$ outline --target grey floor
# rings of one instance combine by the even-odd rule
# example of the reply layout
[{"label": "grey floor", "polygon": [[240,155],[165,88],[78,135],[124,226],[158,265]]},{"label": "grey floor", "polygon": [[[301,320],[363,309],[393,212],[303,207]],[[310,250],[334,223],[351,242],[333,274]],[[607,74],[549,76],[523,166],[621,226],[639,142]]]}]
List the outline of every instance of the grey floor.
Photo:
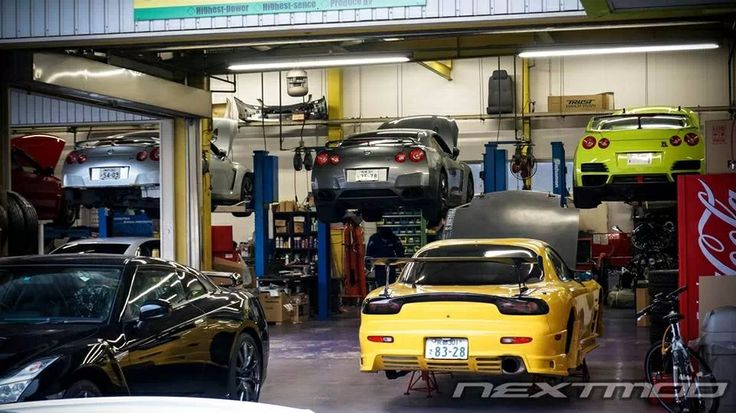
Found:
[{"label": "grey floor", "polygon": [[[571,398],[562,400],[546,397],[535,399],[482,399],[479,391],[468,391],[461,399],[453,399],[451,395],[459,378],[446,375],[437,375],[441,393],[429,399],[422,393],[404,394],[409,377],[403,377],[396,380],[387,380],[383,374],[360,373],[358,368],[359,350],[357,334],[359,321],[356,314],[350,314],[328,321],[312,321],[296,325],[271,326],[272,343],[267,382],[262,391],[261,401],[280,405],[310,409],[316,412],[445,412],[449,411],[540,412],[594,411],[599,412],[656,412],[663,411],[641,399],[625,400],[619,398],[605,399],[601,395],[588,399]],[[643,376],[643,358],[648,346],[648,334],[646,329],[636,327],[632,310],[618,310],[606,309],[604,320],[604,337],[600,340],[601,346],[588,357],[592,381],[640,381]],[[469,376],[471,380],[488,380],[501,384],[497,379]]]}]

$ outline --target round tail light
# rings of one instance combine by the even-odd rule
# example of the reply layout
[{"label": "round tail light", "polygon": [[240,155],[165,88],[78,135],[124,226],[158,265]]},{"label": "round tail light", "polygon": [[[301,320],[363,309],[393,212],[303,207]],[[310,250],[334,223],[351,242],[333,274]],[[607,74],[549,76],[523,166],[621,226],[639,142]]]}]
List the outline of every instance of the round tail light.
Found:
[{"label": "round tail light", "polygon": [[669,141],[672,146],[678,146],[682,143],[682,139],[679,136],[675,135],[670,138]]},{"label": "round tail light", "polygon": [[136,154],[136,159],[139,161],[145,161],[148,157],[148,153],[144,151],[141,151]]},{"label": "round tail light", "polygon": [[340,158],[338,154],[331,154],[329,157],[329,161],[332,165],[336,165],[340,162]]},{"label": "round tail light", "polygon": [[396,162],[401,163],[402,163],[406,161],[407,156],[404,152],[400,152],[396,154],[394,158]]},{"label": "round tail light", "polygon": [[160,148],[156,147],[157,148],[152,149],[149,154],[149,158],[153,161],[159,161],[160,159]]},{"label": "round tail light", "polygon": [[88,157],[83,153],[79,153],[77,156],[77,160],[79,164],[81,164],[87,161]]},{"label": "round tail light", "polygon": [[608,148],[610,145],[610,141],[606,138],[601,138],[598,142],[598,144],[599,148],[604,149]]},{"label": "round tail light", "polygon": [[413,162],[419,162],[425,159],[425,152],[421,149],[417,148],[412,150],[409,153],[409,159]]},{"label": "round tail light", "polygon": [[582,141],[582,147],[585,149],[592,149],[596,144],[596,139],[592,136],[586,136]]},{"label": "round tail light", "polygon": [[686,134],[684,139],[686,143],[690,146],[694,146],[698,144],[699,142],[699,136],[694,133],[690,133]]},{"label": "round tail light", "polygon": [[73,151],[69,153],[66,158],[66,163],[69,164],[73,164],[77,163],[78,159],[78,155],[77,152]]},{"label": "round tail light", "polygon": [[329,159],[329,155],[325,152],[321,152],[315,157],[315,162],[317,166],[321,166],[325,165],[328,161]]}]

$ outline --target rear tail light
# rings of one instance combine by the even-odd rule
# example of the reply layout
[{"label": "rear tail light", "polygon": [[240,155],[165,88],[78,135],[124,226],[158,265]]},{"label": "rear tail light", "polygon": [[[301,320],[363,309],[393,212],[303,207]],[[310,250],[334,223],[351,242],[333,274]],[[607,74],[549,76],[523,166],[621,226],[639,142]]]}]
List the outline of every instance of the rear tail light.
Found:
[{"label": "rear tail light", "polygon": [[419,162],[424,160],[425,158],[425,153],[422,149],[416,148],[409,152],[409,159],[413,162]]},{"label": "rear tail light", "polygon": [[77,163],[78,159],[78,153],[75,151],[73,151],[69,153],[66,158],[66,163],[69,164],[73,164]]},{"label": "rear tail light", "polygon": [[402,163],[406,161],[407,156],[404,152],[400,152],[396,154],[394,158],[396,162],[401,163]]},{"label": "rear tail light", "polygon": [[675,135],[670,138],[669,141],[672,146],[678,146],[682,143],[682,139],[679,136]]},{"label": "rear tail light", "polygon": [[369,336],[367,337],[368,341],[380,343],[393,343],[395,339],[391,336]]},{"label": "rear tail light", "polygon": [[79,164],[85,163],[87,160],[88,159],[86,154],[82,153],[78,153],[77,156],[77,160]]},{"label": "rear tail light", "polygon": [[338,154],[331,154],[329,157],[329,161],[332,165],[336,165],[340,162],[340,158]]},{"label": "rear tail light", "polygon": [[598,144],[599,148],[604,149],[608,148],[610,145],[610,141],[606,138],[601,138],[598,142]]},{"label": "rear tail light", "polygon": [[152,149],[149,154],[149,158],[153,161],[159,161],[160,159],[160,148],[156,147],[157,148]]},{"label": "rear tail light", "polygon": [[136,159],[139,161],[145,161],[148,157],[148,153],[144,151],[141,151],[136,154]]},{"label": "rear tail light", "polygon": [[694,133],[689,133],[685,135],[684,139],[686,143],[690,146],[694,146],[698,144],[699,142],[699,136]]},{"label": "rear tail light", "polygon": [[376,298],[378,299],[367,300],[363,305],[362,313],[367,314],[377,314],[388,315],[395,314],[399,313],[402,307],[402,303],[400,301],[394,300],[387,298]]},{"label": "rear tail light", "polygon": [[329,160],[329,156],[327,152],[321,152],[316,156],[315,161],[317,166],[324,166]]},{"label": "rear tail light", "polygon": [[596,144],[596,139],[592,136],[586,136],[582,141],[582,145],[584,149],[592,149]]},{"label": "rear tail light", "polygon": [[532,341],[532,337],[503,337],[499,340],[501,344],[524,344],[528,343]]},{"label": "rear tail light", "polygon": [[499,312],[505,315],[536,315],[547,314],[549,311],[549,307],[543,300],[527,298],[523,299],[515,298],[508,298],[497,301],[496,304]]}]

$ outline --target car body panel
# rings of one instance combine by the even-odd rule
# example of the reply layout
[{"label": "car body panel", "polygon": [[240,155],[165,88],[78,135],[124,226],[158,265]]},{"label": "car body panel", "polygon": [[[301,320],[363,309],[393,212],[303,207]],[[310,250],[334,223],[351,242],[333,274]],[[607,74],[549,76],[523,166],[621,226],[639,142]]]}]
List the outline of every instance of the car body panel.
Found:
[{"label": "car body panel", "polygon": [[459,129],[455,120],[447,117],[432,115],[420,115],[401,118],[386,122],[380,125],[377,129],[428,129],[437,132],[449,148],[453,149],[458,147]]},{"label": "car body panel", "polygon": [[63,201],[62,181],[53,174],[66,141],[52,135],[29,135],[11,139],[11,175],[12,189],[20,194],[34,205],[40,220],[55,220],[64,214]]},{"label": "car body panel", "polygon": [[[585,135],[579,142],[575,153],[574,168],[574,190],[578,198],[590,197],[594,200],[647,200],[674,199],[677,174],[703,174],[705,170],[704,148],[705,144],[698,115],[689,109],[666,107],[648,107],[616,112],[609,116],[592,118],[586,128]],[[582,142],[588,135],[596,139],[596,145],[590,149],[583,148]],[[686,143],[684,138],[688,134],[698,135],[699,142],[692,146]],[[644,126],[628,125],[628,119],[644,119]],[[610,141],[609,147],[601,148],[597,144],[603,137]],[[672,123],[656,125],[656,119],[672,119]],[[674,146],[669,139],[677,135],[682,142]],[[612,125],[616,122],[622,124],[615,129]]]},{"label": "car body panel", "polygon": [[199,398],[169,397],[143,397],[129,396],[127,397],[111,397],[51,400],[47,401],[19,403],[3,406],[3,411],[9,413],[77,413],[82,411],[86,413],[93,413],[166,412],[175,411],[179,413],[220,413],[224,411],[236,413],[311,413],[311,410],[293,408],[261,403]]},{"label": "car body panel", "polygon": [[[518,297],[520,287],[515,284],[508,285],[436,286],[404,284],[400,280],[389,286],[389,297],[411,297],[419,302],[405,303],[396,315],[361,314],[361,324],[359,336],[361,349],[361,371],[444,371],[463,373],[501,374],[502,359],[510,357],[522,360],[525,371],[533,374],[565,376],[573,369],[579,367],[587,354],[597,347],[600,318],[600,286],[594,281],[562,280],[550,260],[550,247],[542,241],[526,239],[478,239],[474,240],[445,240],[429,244],[416,253],[415,258],[429,249],[440,249],[455,245],[492,245],[518,247],[530,250],[542,257],[544,276],[542,281],[531,283],[524,297],[542,300],[549,306],[549,313],[541,315],[503,315],[494,304],[478,301],[478,297],[490,299]],[[425,339],[434,338],[464,338],[468,340],[468,354],[466,360],[438,360],[425,358]],[[523,344],[501,344],[500,337],[530,337],[533,341]],[[392,336],[393,342],[371,342],[367,336]],[[384,289],[380,288],[367,295],[366,302],[384,295]],[[422,301],[433,294],[443,294],[437,301]],[[572,313],[574,321],[572,329],[567,328]],[[568,335],[572,335],[569,349],[566,342]]]}]

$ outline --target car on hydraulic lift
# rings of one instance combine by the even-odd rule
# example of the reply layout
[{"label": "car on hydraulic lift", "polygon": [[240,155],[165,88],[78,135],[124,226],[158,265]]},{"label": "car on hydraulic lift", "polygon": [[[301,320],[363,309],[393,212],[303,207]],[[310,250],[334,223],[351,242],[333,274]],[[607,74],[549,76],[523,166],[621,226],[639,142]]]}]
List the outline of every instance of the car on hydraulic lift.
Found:
[{"label": "car on hydraulic lift", "polygon": [[[158,131],[139,131],[95,139],[91,139],[76,143],[74,150],[67,155],[62,173],[66,200],[69,204],[90,207],[129,208],[157,211],[160,204],[160,144]],[[214,118],[213,139],[210,146],[212,156],[209,168],[211,175],[212,202],[213,208],[217,205],[244,204],[244,212],[232,213],[237,216],[248,216],[253,193],[253,174],[245,166],[231,160],[232,142],[237,131],[237,120]],[[221,142],[230,150],[222,150],[215,144]]]},{"label": "car on hydraulic lift", "polygon": [[452,119],[436,116],[417,116],[384,123],[378,130],[351,135],[341,141],[327,144],[325,149],[317,154],[312,177],[312,186],[319,219],[325,222],[341,222],[347,209],[359,209],[365,221],[379,221],[384,210],[401,207],[419,208],[432,227],[443,218],[447,209],[470,201],[475,194],[472,173],[468,165],[458,160],[459,152],[457,146],[457,126]]},{"label": "car on hydraulic lift", "polygon": [[703,174],[705,170],[704,159],[704,143],[701,138],[700,123],[697,113],[681,107],[646,107],[619,111],[610,115],[598,116],[591,119],[586,128],[585,135],[580,141],[575,153],[573,195],[575,206],[579,208],[594,208],[603,201],[651,201],[676,199],[676,179],[678,175],[693,174]]},{"label": "car on hydraulic lift", "polygon": [[201,396],[257,401],[266,376],[269,351],[269,339],[264,312],[256,297],[243,290],[225,290],[214,285],[200,272],[177,263],[152,258],[99,254],[63,254],[58,255],[0,258],[0,331],[4,356],[0,362],[0,403],[83,397],[120,395]]}]

